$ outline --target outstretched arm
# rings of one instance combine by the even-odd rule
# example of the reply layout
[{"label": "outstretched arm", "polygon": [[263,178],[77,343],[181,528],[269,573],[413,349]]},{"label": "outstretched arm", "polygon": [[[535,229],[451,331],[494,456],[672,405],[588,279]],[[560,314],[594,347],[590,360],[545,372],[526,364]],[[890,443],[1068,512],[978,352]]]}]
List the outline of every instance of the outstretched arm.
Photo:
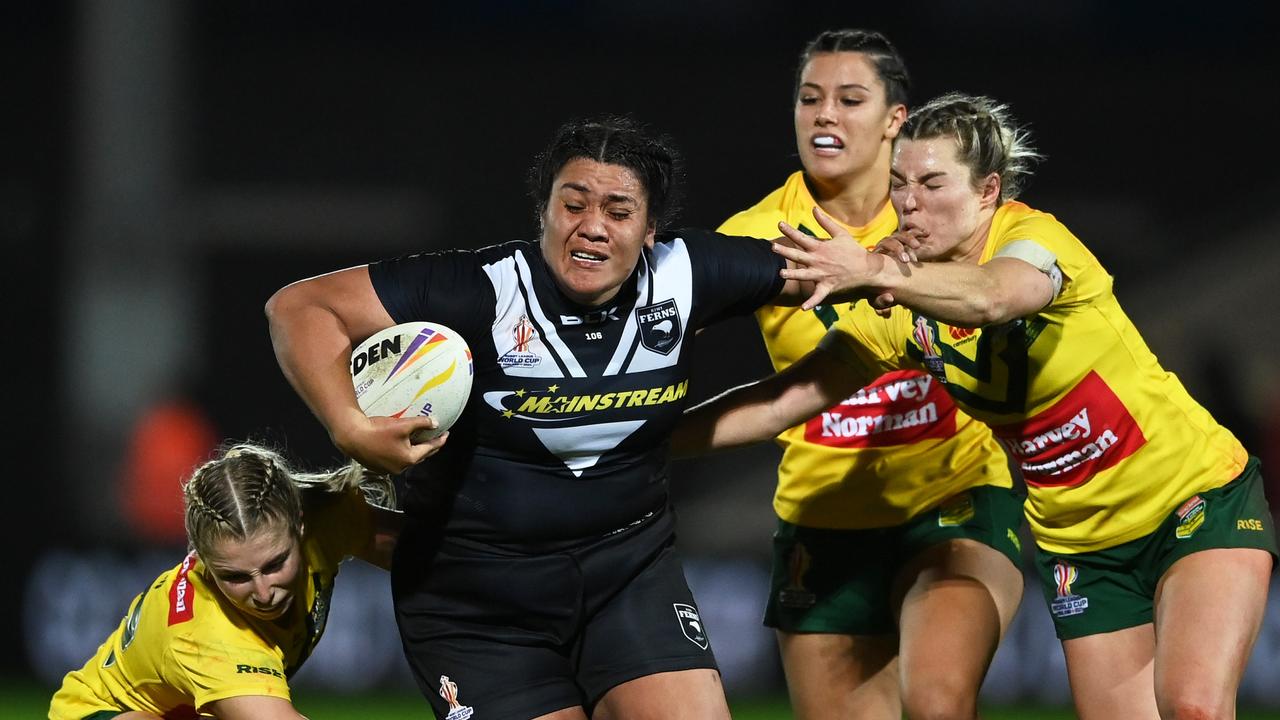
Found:
[{"label": "outstretched arm", "polygon": [[840,360],[837,353],[823,344],[785,370],[753,383],[735,388],[686,411],[673,436],[672,455],[682,457],[769,440],[790,427],[803,422],[852,394],[875,378],[863,377],[864,373]]},{"label": "outstretched arm", "polygon": [[900,256],[868,252],[860,246],[834,221],[816,208],[815,219],[833,236],[831,241],[818,241],[785,224],[779,225],[790,244],[775,243],[775,250],[797,266],[783,271],[783,278],[814,283],[814,294],[803,304],[806,309],[816,305],[829,296],[842,300],[860,296],[879,296],[878,305],[895,302],[949,324],[972,327],[996,324],[1035,313],[1053,300],[1055,289],[1050,277],[1029,262],[1011,257],[998,257],[982,265],[957,262],[904,262]]},{"label": "outstretched arm", "polygon": [[410,438],[415,431],[436,426],[431,418],[368,418],[358,407],[347,364],[353,345],[394,323],[374,291],[366,265],[298,281],[276,292],[265,306],[274,350],[286,378],[329,432],[334,444],[344,453],[374,471],[397,473],[425,459],[442,445],[446,436],[415,445]]}]

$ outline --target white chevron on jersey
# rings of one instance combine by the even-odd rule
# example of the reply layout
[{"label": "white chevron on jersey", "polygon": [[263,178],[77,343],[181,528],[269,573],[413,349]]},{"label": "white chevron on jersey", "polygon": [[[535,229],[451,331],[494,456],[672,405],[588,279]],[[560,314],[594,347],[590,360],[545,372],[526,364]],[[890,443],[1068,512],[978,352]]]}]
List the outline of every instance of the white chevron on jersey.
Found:
[{"label": "white chevron on jersey", "polygon": [[602,454],[614,448],[643,425],[645,421],[622,421],[563,428],[536,427],[532,430],[547,449],[560,458],[575,476],[580,477],[584,470],[591,468],[598,462]]},{"label": "white chevron on jersey", "polygon": [[[641,300],[637,304],[637,308],[670,299],[674,301],[678,310],[681,326],[687,331],[690,319],[692,303],[692,268],[687,246],[683,238],[673,238],[670,242],[656,243],[651,253],[653,266],[647,274],[653,284],[651,292],[646,290],[640,293]],[[683,334],[675,348],[668,354],[651,351],[636,339],[636,353],[626,368],[627,373],[648,371],[677,365],[687,334]],[[632,312],[628,322],[633,325],[637,322],[636,313]],[[662,272],[655,271],[661,266]]]},{"label": "white chevron on jersey", "polygon": [[535,320],[545,334],[545,341],[553,348],[568,371],[571,377],[586,377],[586,374],[569,348],[559,336],[556,326],[547,316],[543,310],[534,290],[532,274],[522,251],[518,251],[513,255],[520,277],[525,289],[527,302]]}]

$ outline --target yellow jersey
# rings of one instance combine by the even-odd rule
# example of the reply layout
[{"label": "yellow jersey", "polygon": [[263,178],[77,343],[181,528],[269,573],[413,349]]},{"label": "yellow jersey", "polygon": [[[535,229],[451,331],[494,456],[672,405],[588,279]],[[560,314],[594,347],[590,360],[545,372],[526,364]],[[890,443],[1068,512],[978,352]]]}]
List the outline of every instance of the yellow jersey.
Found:
[{"label": "yellow jersey", "polygon": [[1027,318],[976,329],[951,327],[900,307],[883,319],[864,304],[843,316],[827,342],[864,376],[897,367],[922,367],[943,384],[962,409],[988,424],[1020,466],[1028,489],[1027,515],[1038,546],[1051,553],[1075,553],[1109,548],[1149,534],[1191,494],[1225,485],[1243,470],[1248,456],[1238,440],[1193,399],[1175,376],[1163,369],[1115,298],[1110,275],[1076,237],[1053,216],[1010,201],[996,211],[979,263],[987,262],[1015,243],[1028,242],[1064,275],[1061,290],[1049,305]]},{"label": "yellow jersey", "polygon": [[[956,409],[940,383],[919,370],[892,369],[831,409],[781,434],[776,440],[783,449],[773,507],[780,518],[796,525],[834,529],[858,529],[899,525],[966,488],[984,485],[1012,486],[1006,457],[986,427]],[[805,311],[797,307],[764,306],[755,314],[775,370],[782,370],[815,348],[832,324],[853,305],[844,304]],[[814,220],[815,202],[800,171],[795,173],[778,189],[751,208],[733,216],[719,227],[721,233],[766,238],[779,236],[778,221],[784,221],[814,237],[829,237]],[[897,217],[888,202],[866,227],[845,227],[857,241],[869,249],[896,229]]]},{"label": "yellow jersey", "polygon": [[302,549],[305,588],[282,619],[263,620],[240,612],[220,593],[194,551],[175,567],[162,574],[132,601],[123,620],[83,668],[67,674],[59,691],[53,697],[49,713],[50,720],[78,720],[98,711],[144,710],[169,719],[199,717],[199,710],[214,701],[253,694],[290,699],[287,680],[311,653],[325,628],[335,579],[341,560],[365,546],[372,532],[372,516],[360,491],[354,488],[339,494],[305,493],[305,519]]}]

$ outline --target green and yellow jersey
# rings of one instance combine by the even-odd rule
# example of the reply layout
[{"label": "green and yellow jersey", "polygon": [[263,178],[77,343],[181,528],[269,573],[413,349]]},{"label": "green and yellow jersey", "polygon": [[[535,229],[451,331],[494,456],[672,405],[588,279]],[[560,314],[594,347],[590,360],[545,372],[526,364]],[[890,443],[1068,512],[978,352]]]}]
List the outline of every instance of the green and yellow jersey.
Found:
[{"label": "green and yellow jersey", "polygon": [[[917,369],[892,369],[841,403],[776,438],[784,451],[773,505],[779,517],[798,526],[834,529],[858,529],[898,525],[966,488],[984,485],[1012,486],[1006,458],[987,428],[956,409],[939,382]],[[803,310],[797,307],[764,307],[755,314],[775,370],[791,365],[813,349],[850,304]],[[815,237],[829,237],[814,220],[815,201],[799,171],[755,206],[731,217],[719,229],[721,233],[766,238],[779,236],[778,221],[784,221]],[[845,228],[868,249],[895,230],[898,221],[891,205],[887,202],[868,226]]]},{"label": "green and yellow jersey", "polygon": [[372,532],[372,516],[359,490],[352,489],[340,494],[318,494],[307,497],[303,546],[305,587],[284,617],[266,621],[238,611],[215,586],[198,556],[192,552],[178,565],[162,574],[133,600],[124,619],[83,668],[69,673],[51,702],[50,720],[79,719],[100,711],[144,710],[167,718],[196,718],[199,710],[213,701],[252,694],[290,699],[287,680],[309,656],[324,630],[337,571],[342,560],[365,546]]},{"label": "green and yellow jersey", "polygon": [[952,327],[898,307],[889,318],[880,318],[865,304],[843,315],[827,342],[864,376],[902,367],[924,368],[943,385],[963,410],[988,424],[1020,466],[1028,488],[1027,515],[1039,546],[1050,553],[1074,553],[1104,549],[1147,535],[1187,496],[1226,484],[1243,470],[1248,456],[1241,444],[1189,395],[1177,378],[1162,368],[1116,300],[1110,275],[1076,237],[1052,216],[1011,201],[996,211],[980,263],[1004,253],[1026,258],[1029,241],[1034,255],[1048,258],[1063,274],[1062,290],[1048,306],[1028,318],[977,329]]}]

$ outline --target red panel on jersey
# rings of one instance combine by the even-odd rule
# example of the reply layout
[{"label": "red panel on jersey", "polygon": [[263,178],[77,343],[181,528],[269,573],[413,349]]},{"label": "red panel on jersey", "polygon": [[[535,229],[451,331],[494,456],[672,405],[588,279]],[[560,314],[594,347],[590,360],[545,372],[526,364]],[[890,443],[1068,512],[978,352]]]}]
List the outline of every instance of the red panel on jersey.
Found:
[{"label": "red panel on jersey", "polygon": [[1133,453],[1146,442],[1144,434],[1122,402],[1096,372],[1091,371],[1069,393],[1047,410],[1026,421],[991,428],[1019,464],[1027,484],[1039,487],[1067,487],[1079,485]]},{"label": "red panel on jersey", "polygon": [[195,556],[192,552],[185,558],[174,579],[169,591],[169,598],[170,604],[168,618],[168,625],[173,625],[191,620],[193,617],[194,589],[189,578],[189,572],[195,561]]},{"label": "red panel on jersey", "polygon": [[843,448],[866,448],[908,444],[924,439],[950,437],[956,433],[955,406],[939,382],[928,374],[913,370],[899,370],[884,375],[849,398],[805,423],[805,439],[810,443]]}]

